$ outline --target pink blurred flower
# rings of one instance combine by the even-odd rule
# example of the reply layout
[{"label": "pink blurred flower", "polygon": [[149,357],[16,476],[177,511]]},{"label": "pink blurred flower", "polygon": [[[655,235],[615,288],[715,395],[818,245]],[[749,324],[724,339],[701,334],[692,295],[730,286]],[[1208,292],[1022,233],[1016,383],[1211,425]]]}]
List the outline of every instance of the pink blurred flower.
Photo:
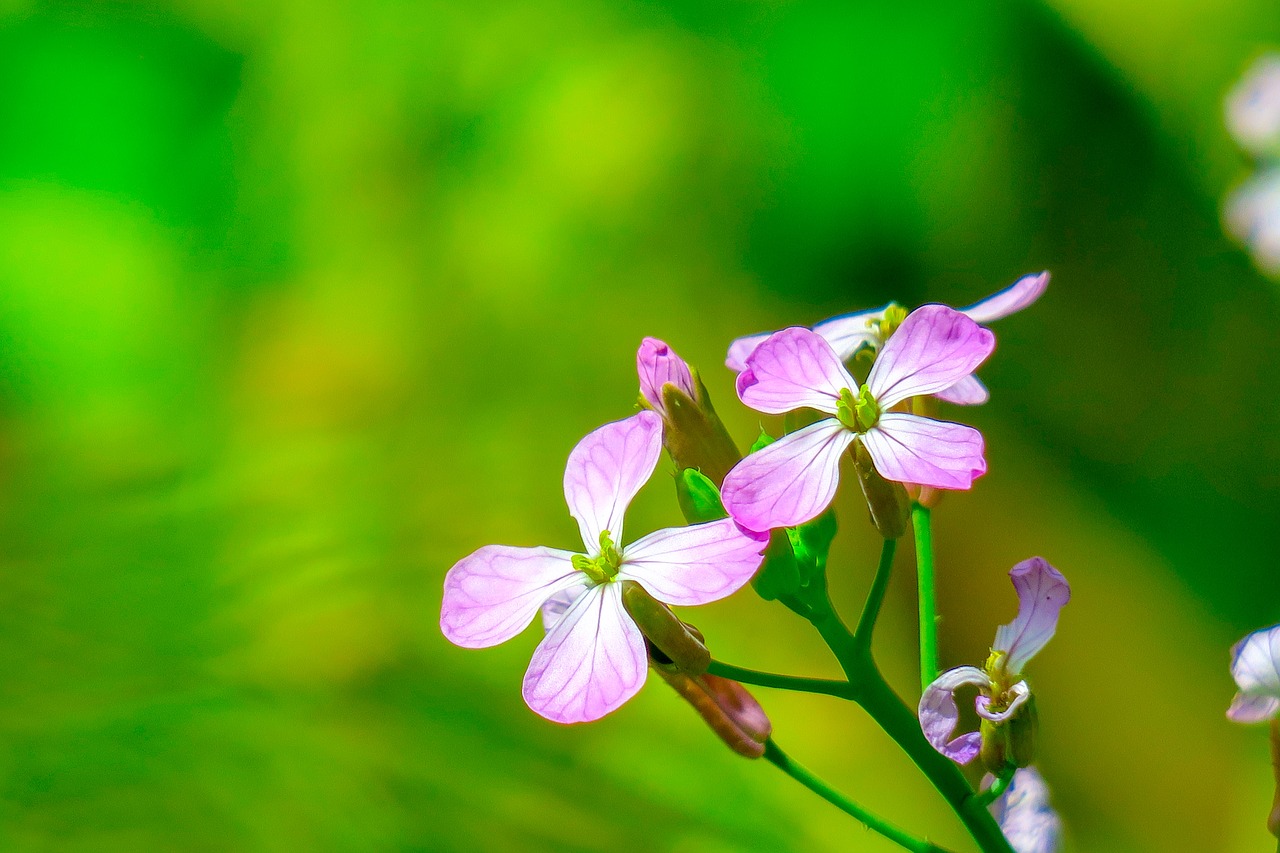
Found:
[{"label": "pink blurred flower", "polygon": [[948,489],[966,489],[986,470],[982,434],[970,427],[889,410],[909,397],[937,393],[973,371],[994,349],[994,335],[961,313],[942,305],[928,305],[910,313],[882,348],[865,385],[859,387],[827,340],[809,329],[789,328],[773,335],[751,353],[736,383],[743,403],[764,413],[779,414],[807,406],[832,416],[783,437],[742,460],[725,478],[721,495],[726,509],[739,524],[753,530],[795,526],[818,516],[833,499],[838,484],[840,455],[855,441],[861,441],[884,479]]},{"label": "pink blurred flower", "polygon": [[[829,343],[839,360],[845,362],[864,346],[877,350],[881,349],[894,330],[895,323],[884,321],[894,310],[903,311],[892,301],[883,308],[837,316],[814,325],[811,329]],[[1048,271],[1021,277],[1011,286],[959,311],[978,323],[985,324],[1000,319],[1027,308],[1038,299],[1047,287],[1050,277]],[[952,386],[932,393],[939,398],[955,404],[970,405],[985,403],[989,397],[986,387],[975,376],[960,377]],[[738,373],[746,369],[746,362],[751,353],[774,333],[768,332],[739,338],[730,345],[725,366]]]},{"label": "pink blurred flower", "polygon": [[1275,717],[1280,708],[1280,624],[1248,634],[1232,648],[1231,673],[1239,689],[1227,713],[1228,718],[1239,723],[1263,722]]},{"label": "pink blurred flower", "polygon": [[629,502],[654,472],[661,450],[662,420],[656,413],[647,411],[599,428],[580,441],[569,456],[564,479],[565,498],[582,534],[585,554],[542,547],[485,546],[454,565],[445,577],[440,629],[451,642],[468,649],[494,646],[519,634],[541,609],[547,633],[534,653],[523,682],[523,697],[531,709],[548,719],[564,723],[591,721],[613,711],[639,691],[647,675],[645,638],[623,607],[621,581],[637,581],[651,596],[669,605],[701,605],[730,595],[748,581],[759,566],[767,539],[742,530],[729,519],[657,531],[621,548],[623,517]]},{"label": "pink blurred flower", "polygon": [[954,694],[961,686],[976,686],[980,692],[974,703],[981,718],[998,725],[1010,721],[1031,697],[1030,688],[1021,676],[1022,669],[1047,643],[1055,633],[1061,608],[1070,601],[1070,588],[1064,576],[1042,558],[1034,557],[1017,564],[1009,573],[1019,597],[1019,613],[1013,622],[998,629],[989,659],[983,669],[965,665],[942,673],[925,691],[919,705],[918,713],[925,736],[939,752],[960,764],[966,764],[979,753],[983,741],[979,732],[971,732],[951,740],[959,716]]}]

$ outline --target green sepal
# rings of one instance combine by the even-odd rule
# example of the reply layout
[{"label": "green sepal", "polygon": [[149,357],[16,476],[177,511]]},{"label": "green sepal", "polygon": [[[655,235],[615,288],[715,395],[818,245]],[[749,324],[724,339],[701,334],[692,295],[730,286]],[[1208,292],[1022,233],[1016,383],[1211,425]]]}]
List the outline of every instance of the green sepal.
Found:
[{"label": "green sepal", "polygon": [[871,521],[884,539],[898,539],[906,533],[911,507],[910,500],[902,484],[884,479],[875,468],[873,461],[859,439],[851,447],[856,473],[869,510]]},{"label": "green sepal", "polygon": [[830,548],[838,531],[838,525],[834,510],[830,506],[826,511],[813,520],[797,527],[787,529],[788,538],[798,567],[801,585],[807,586],[816,578],[821,576],[825,571]]},{"label": "green sepal", "polygon": [[768,446],[777,440],[768,433],[762,429],[759,436],[752,445],[749,452],[754,453]]},{"label": "green sepal", "polygon": [[776,600],[783,597],[795,595],[803,586],[800,568],[792,549],[788,534],[781,530],[773,530],[771,534],[762,565],[752,581],[753,586],[758,594],[766,600]]},{"label": "green sepal", "polygon": [[622,595],[624,606],[646,639],[669,659],[677,669],[693,675],[702,675],[710,665],[711,656],[704,642],[665,605],[648,594],[640,584],[634,581],[624,580]]},{"label": "green sepal", "polygon": [[1034,695],[1030,695],[1014,717],[1006,723],[1009,729],[1009,758],[1016,767],[1026,767],[1034,762],[1036,741],[1039,727],[1039,720]]},{"label": "green sepal", "polygon": [[712,481],[698,470],[691,468],[685,468],[676,475],[675,481],[678,503],[685,518],[690,524],[694,524],[721,519],[728,515],[723,506],[718,488]]},{"label": "green sepal", "polygon": [[697,371],[691,370],[697,398],[693,399],[672,383],[663,384],[661,394],[667,422],[663,438],[669,454],[680,469],[695,468],[705,473],[713,483],[722,483],[724,476],[742,459],[739,450],[712,406],[709,395]]}]

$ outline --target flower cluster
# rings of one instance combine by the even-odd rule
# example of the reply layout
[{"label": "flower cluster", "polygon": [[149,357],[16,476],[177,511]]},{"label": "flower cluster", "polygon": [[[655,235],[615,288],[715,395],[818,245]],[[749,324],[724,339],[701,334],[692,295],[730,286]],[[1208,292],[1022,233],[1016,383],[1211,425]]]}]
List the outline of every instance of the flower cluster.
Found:
[{"label": "flower cluster", "polygon": [[1233,137],[1252,161],[1252,171],[1249,177],[1228,196],[1224,210],[1225,229],[1249,250],[1258,268],[1268,275],[1280,275],[1280,55],[1267,55],[1258,59],[1228,96],[1226,104],[1226,120]]}]

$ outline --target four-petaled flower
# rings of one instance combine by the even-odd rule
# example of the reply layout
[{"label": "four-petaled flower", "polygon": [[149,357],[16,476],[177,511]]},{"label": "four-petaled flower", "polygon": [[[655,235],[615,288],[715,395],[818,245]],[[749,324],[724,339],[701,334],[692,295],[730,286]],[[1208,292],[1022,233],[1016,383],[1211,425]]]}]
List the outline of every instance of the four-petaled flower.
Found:
[{"label": "four-petaled flower", "polygon": [[1263,722],[1274,717],[1280,709],[1280,624],[1248,634],[1232,648],[1231,673],[1239,689],[1227,713],[1228,718],[1236,722],[1247,723]]},{"label": "four-petaled flower", "polygon": [[623,607],[622,580],[637,581],[651,596],[669,605],[698,605],[721,599],[743,586],[758,568],[767,539],[742,530],[729,519],[655,532],[622,547],[623,517],[628,504],[654,471],[661,452],[662,419],[654,412],[645,411],[599,428],[580,441],[569,456],[564,479],[565,498],[582,534],[585,554],[542,547],[485,546],[454,565],[445,578],[440,628],[451,642],[470,649],[493,646],[520,634],[542,607],[547,633],[534,653],[524,679],[523,696],[531,709],[550,720],[567,723],[593,720],[613,711],[638,692],[645,679],[648,667],[644,637]]},{"label": "four-petaled flower", "polygon": [[[840,361],[845,362],[864,347],[880,350],[908,312],[900,306],[892,302],[879,309],[841,315],[813,325],[812,330],[830,344]],[[1024,276],[1007,288],[959,311],[978,323],[987,324],[1027,308],[1040,297],[1048,285],[1049,275],[1048,271]],[[986,388],[974,375],[958,378],[952,385],[933,392],[933,396],[954,404],[971,405],[985,403],[990,396]],[[731,343],[725,365],[739,374],[746,369],[748,357],[774,333],[763,333],[740,338]]]},{"label": "four-petaled flower", "polygon": [[972,685],[980,689],[975,704],[978,715],[997,726],[1009,722],[1030,698],[1031,692],[1021,673],[1027,662],[1043,648],[1055,632],[1060,610],[1070,600],[1070,588],[1063,575],[1039,556],[1018,563],[1009,573],[1019,597],[1019,613],[1013,622],[998,628],[990,656],[983,669],[964,665],[943,673],[926,689],[919,705],[919,717],[925,736],[938,751],[960,764],[970,762],[982,749],[982,735],[978,732],[968,733],[951,740],[959,716],[954,694],[961,686]]},{"label": "four-petaled flower", "polygon": [[753,351],[736,383],[743,403],[761,412],[779,414],[808,406],[830,416],[784,437],[743,459],[724,480],[722,495],[726,510],[743,526],[756,530],[795,526],[818,516],[833,499],[838,485],[841,454],[855,441],[861,441],[884,479],[948,489],[967,489],[986,469],[982,434],[970,427],[890,410],[912,396],[934,394],[968,375],[994,350],[994,335],[961,313],[942,305],[927,305],[909,314],[879,352],[865,385],[858,385],[824,337],[799,326],[776,333]]},{"label": "four-petaled flower", "polygon": [[1016,770],[1007,789],[991,806],[991,810],[1007,840],[1016,853],[1057,853],[1061,845],[1062,821],[1050,804],[1048,787],[1040,773],[1033,766]]}]

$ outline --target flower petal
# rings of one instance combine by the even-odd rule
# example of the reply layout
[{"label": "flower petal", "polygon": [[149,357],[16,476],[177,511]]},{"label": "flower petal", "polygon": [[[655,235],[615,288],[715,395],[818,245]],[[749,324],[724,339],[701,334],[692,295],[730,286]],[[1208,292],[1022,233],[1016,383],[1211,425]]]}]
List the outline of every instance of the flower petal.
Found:
[{"label": "flower petal", "polygon": [[564,493],[572,516],[577,520],[587,553],[593,557],[599,554],[599,536],[602,531],[609,531],[615,544],[621,544],[624,513],[629,503],[655,469],[661,452],[662,418],[654,412],[642,411],[628,418],[599,427],[581,440],[570,453],[564,477]]},{"label": "flower petal", "polygon": [[[541,607],[544,633],[549,632],[583,592],[579,586],[575,585],[556,593],[545,601]],[[582,587],[588,586],[590,582],[585,574],[580,573]]]},{"label": "flower petal", "polygon": [[867,386],[883,410],[911,396],[933,394],[950,387],[976,369],[994,350],[995,336],[963,314],[946,306],[934,304],[923,306],[910,314],[882,347],[868,377]]},{"label": "flower petal", "polygon": [[697,396],[690,368],[665,342],[651,337],[645,337],[637,352],[637,365],[641,394],[647,403],[665,416],[665,411],[662,399],[662,390],[665,384],[672,384],[692,400]]},{"label": "flower petal", "polygon": [[1269,695],[1237,693],[1227,713],[1227,717],[1231,720],[1238,723],[1251,723],[1264,722],[1271,719],[1280,709],[1280,699]]},{"label": "flower petal", "polygon": [[1060,610],[1070,601],[1070,587],[1064,576],[1041,557],[1034,557],[1018,563],[1009,573],[1019,598],[1019,612],[1014,621],[998,628],[992,649],[1006,653],[1005,666],[1009,674],[1020,674],[1023,666],[1043,648],[1055,633]]},{"label": "flower petal", "polygon": [[755,532],[801,524],[819,515],[831,502],[838,486],[840,456],[854,439],[855,434],[834,418],[828,418],[790,434],[746,457],[732,469],[725,478],[721,495],[726,511],[742,526]]},{"label": "flower petal", "polygon": [[728,368],[738,374],[746,369],[746,362],[750,355],[763,343],[776,332],[766,332],[739,338],[733,341],[729,347],[725,363]]},{"label": "flower petal", "polygon": [[994,712],[989,709],[993,701],[987,695],[979,695],[975,701],[976,712],[983,718],[997,724],[1003,723],[1013,717],[1016,713],[1028,700],[1031,695],[1029,685],[1022,679],[1010,689],[1014,697],[1003,711]]},{"label": "flower petal", "polygon": [[1022,310],[1034,303],[1044,292],[1049,282],[1050,276],[1048,270],[1040,273],[1025,275],[1009,287],[966,308],[960,309],[962,313],[977,323],[985,324],[1005,317]]},{"label": "flower petal", "polygon": [[975,376],[971,375],[961,379],[951,386],[938,392],[934,396],[944,401],[957,405],[980,405],[986,403],[990,396],[986,386]]},{"label": "flower petal", "polygon": [[804,407],[810,407],[829,414],[835,414],[841,390],[847,388],[855,391],[858,387],[826,340],[808,329],[793,327],[776,333],[758,347],[747,360],[746,368],[737,379],[737,391],[744,404],[760,412],[778,414]]},{"label": "flower petal", "polygon": [[1060,849],[1062,830],[1061,820],[1049,803],[1049,791],[1042,777],[1033,766],[1016,770],[1009,786],[990,808],[1015,853],[1056,853]]},{"label": "flower petal", "polygon": [[668,605],[700,605],[728,596],[747,583],[759,567],[769,536],[743,530],[729,518],[702,524],[658,530],[625,547],[618,580],[630,579],[639,582],[651,596]]},{"label": "flower petal", "polygon": [[843,315],[826,320],[813,326],[813,331],[825,339],[842,362],[852,357],[862,345],[879,346],[879,330],[871,325],[882,320],[886,311],[891,306],[887,305],[879,309]]},{"label": "flower petal", "polygon": [[919,705],[918,714],[925,737],[939,752],[959,764],[967,764],[979,753],[981,746],[981,736],[979,732],[970,732],[952,740],[951,736],[958,724],[959,714],[953,693],[962,686],[971,685],[981,688],[989,686],[990,680],[986,673],[976,667],[966,666],[952,669],[943,673],[925,690]]},{"label": "flower petal", "polygon": [[556,722],[569,723],[595,720],[616,709],[637,693],[644,682],[647,671],[647,659],[642,634],[623,609],[620,583],[606,583],[594,586],[577,599],[553,627],[535,651],[524,679],[523,696],[529,707],[541,716]]},{"label": "flower petal", "polygon": [[465,648],[483,648],[498,644],[518,634],[529,624],[544,602],[562,593],[580,592],[585,576],[572,567],[571,552],[542,547],[528,548],[491,545],[482,548],[455,564],[446,575],[441,615],[441,630],[449,641]]},{"label": "flower petal", "polygon": [[1241,692],[1252,695],[1270,695],[1280,698],[1280,624],[1250,633],[1232,648],[1231,673]]},{"label": "flower petal", "polygon": [[969,489],[976,478],[986,472],[983,437],[980,432],[968,426],[930,419],[915,415],[894,412],[881,415],[876,427],[861,436],[878,472],[886,479],[945,489]]}]

